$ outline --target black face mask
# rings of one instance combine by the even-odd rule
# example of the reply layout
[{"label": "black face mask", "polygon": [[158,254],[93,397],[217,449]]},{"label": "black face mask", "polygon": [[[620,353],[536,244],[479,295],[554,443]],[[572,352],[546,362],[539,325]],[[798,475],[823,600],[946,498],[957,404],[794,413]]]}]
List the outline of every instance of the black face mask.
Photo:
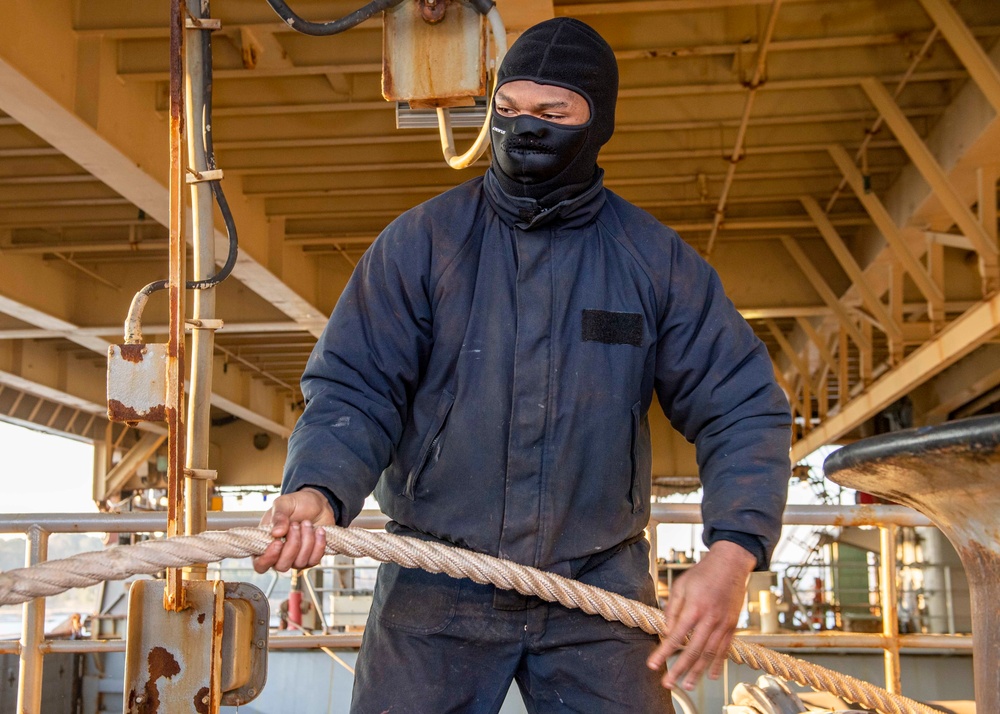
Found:
[{"label": "black face mask", "polygon": [[591,140],[591,123],[574,126],[564,126],[526,115],[507,118],[494,112],[492,116],[491,136],[494,160],[494,171],[504,191],[512,196],[536,199],[545,204],[553,203],[590,186],[597,171],[596,160],[600,146]]},{"label": "black face mask", "polygon": [[545,183],[560,176],[573,162],[587,142],[588,126],[564,126],[526,115],[507,117],[494,113],[492,119],[492,140],[496,161],[507,176],[517,182],[529,186]]}]

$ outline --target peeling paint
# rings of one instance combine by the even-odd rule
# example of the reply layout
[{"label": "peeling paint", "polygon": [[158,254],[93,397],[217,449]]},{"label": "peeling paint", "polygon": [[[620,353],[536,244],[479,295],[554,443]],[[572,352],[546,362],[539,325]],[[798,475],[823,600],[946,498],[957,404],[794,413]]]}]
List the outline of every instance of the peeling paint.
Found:
[{"label": "peeling paint", "polygon": [[143,362],[143,357],[147,351],[145,344],[124,344],[119,346],[122,359],[135,363]]}]

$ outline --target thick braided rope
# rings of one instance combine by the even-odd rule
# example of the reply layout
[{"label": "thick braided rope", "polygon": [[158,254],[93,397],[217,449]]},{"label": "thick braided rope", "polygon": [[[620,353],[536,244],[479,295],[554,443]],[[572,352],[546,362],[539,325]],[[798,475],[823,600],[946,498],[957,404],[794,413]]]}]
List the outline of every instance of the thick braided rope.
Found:
[{"label": "thick braided rope", "polygon": [[[665,615],[658,609],[583,583],[491,556],[436,543],[355,528],[326,527],[326,553],[374,559],[452,576],[519,592],[639,628],[648,633],[666,636],[668,632]],[[138,574],[154,574],[166,568],[259,555],[272,540],[267,528],[231,529],[115,547],[0,573],[0,605],[15,604],[108,580],[119,580]],[[821,691],[826,691],[884,714],[935,714],[931,708],[863,681],[736,639],[727,654],[733,661]]]}]

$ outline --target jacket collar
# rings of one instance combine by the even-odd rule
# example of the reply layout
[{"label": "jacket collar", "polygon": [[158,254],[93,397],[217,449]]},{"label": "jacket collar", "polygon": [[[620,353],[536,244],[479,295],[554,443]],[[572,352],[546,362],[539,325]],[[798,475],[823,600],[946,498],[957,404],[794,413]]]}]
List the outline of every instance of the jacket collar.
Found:
[{"label": "jacket collar", "polygon": [[570,229],[581,228],[594,220],[606,201],[606,196],[603,185],[604,170],[599,168],[597,177],[593,184],[581,193],[564,200],[548,208],[541,207],[536,200],[512,196],[503,191],[491,168],[486,173],[484,180],[484,190],[488,200],[503,222],[509,225],[526,231],[546,227],[553,229]]}]

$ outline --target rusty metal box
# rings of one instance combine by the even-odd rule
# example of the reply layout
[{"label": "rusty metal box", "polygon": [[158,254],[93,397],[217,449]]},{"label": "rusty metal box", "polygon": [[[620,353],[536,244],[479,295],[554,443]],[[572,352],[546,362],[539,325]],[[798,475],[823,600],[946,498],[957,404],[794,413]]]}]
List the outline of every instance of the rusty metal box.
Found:
[{"label": "rusty metal box", "polygon": [[117,422],[166,421],[166,387],[168,356],[168,344],[148,344],[109,345],[108,358],[107,387],[109,420]]},{"label": "rusty metal box", "polygon": [[[475,97],[485,95],[487,91],[486,52],[487,35],[485,18],[464,0],[437,0],[436,4],[423,0],[407,0],[385,12],[383,40],[383,63],[382,86],[383,96],[390,101],[405,101],[416,108],[472,105]],[[433,23],[424,18],[433,13],[435,17],[443,11],[443,15]]]}]

